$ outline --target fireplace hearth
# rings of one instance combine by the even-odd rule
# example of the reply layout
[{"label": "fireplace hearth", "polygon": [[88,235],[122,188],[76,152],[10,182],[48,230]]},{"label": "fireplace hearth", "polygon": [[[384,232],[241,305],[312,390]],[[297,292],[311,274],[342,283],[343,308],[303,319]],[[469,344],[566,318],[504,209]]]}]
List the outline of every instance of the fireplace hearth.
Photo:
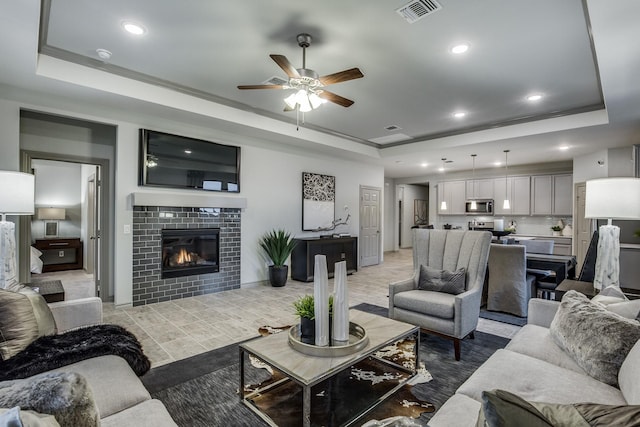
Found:
[{"label": "fireplace hearth", "polygon": [[220,228],[198,228],[196,229],[165,229],[161,230],[162,246],[161,278],[163,279],[219,272],[219,242]]}]

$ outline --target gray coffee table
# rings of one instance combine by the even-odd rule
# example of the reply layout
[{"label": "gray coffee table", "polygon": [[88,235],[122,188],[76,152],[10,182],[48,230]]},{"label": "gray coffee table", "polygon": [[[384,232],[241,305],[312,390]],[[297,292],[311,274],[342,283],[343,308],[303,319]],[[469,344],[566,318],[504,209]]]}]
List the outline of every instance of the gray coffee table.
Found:
[{"label": "gray coffee table", "polygon": [[[339,374],[356,364],[374,356],[377,351],[405,338],[414,337],[414,345],[415,365],[410,368],[397,365],[385,360],[374,358],[388,366],[404,374],[395,387],[374,399],[363,409],[341,425],[351,425],[409,381],[416,374],[418,365],[419,330],[416,326],[356,310],[350,310],[350,321],[363,326],[369,338],[368,346],[356,353],[340,357],[316,357],[306,355],[295,350],[289,345],[287,332],[254,339],[239,346],[240,366],[240,400],[270,425],[277,426],[276,422],[259,408],[255,401],[270,393],[274,393],[277,388],[286,384],[290,387],[292,381],[302,388],[302,424],[306,427],[312,425],[312,387]],[[256,357],[284,375],[283,379],[259,389],[245,394],[245,353]],[[297,403],[292,401],[292,405]]]}]

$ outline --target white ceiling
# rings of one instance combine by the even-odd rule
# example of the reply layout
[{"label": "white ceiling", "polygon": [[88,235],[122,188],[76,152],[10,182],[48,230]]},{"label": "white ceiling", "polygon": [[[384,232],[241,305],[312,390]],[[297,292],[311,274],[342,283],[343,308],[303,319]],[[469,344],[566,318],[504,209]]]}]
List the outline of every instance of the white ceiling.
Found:
[{"label": "white ceiling", "polygon": [[[490,167],[504,158],[503,149],[510,149],[509,165],[562,161],[600,149],[640,143],[640,50],[635,42],[639,37],[640,2],[629,0],[536,0],[438,0],[443,8],[410,25],[394,11],[408,1],[388,0],[362,3],[351,0],[298,1],[146,0],[66,0],[9,2],[4,0],[0,26],[0,53],[5,59],[0,66],[0,81],[9,92],[20,90],[64,96],[69,102],[80,101],[148,115],[169,116],[271,141],[337,152],[344,156],[384,165],[386,177],[425,176],[441,166],[441,157],[452,159],[451,170],[471,169],[471,153],[478,153],[476,168]],[[237,90],[237,84],[260,84],[274,76],[287,77],[268,55],[283,54],[297,67],[302,67],[302,53],[296,42],[297,33],[310,33],[314,39],[307,51],[306,65],[323,75],[358,66],[365,78],[332,85],[329,90],[356,102],[349,109],[329,103],[305,115],[305,125],[295,131],[295,113],[283,112],[285,90]],[[146,86],[124,88],[108,77],[113,74],[175,90],[200,101],[178,101],[176,96],[156,95]],[[143,24],[149,32],[137,38],[122,31],[121,22],[128,19]],[[467,54],[455,56],[448,49],[461,41],[471,44]],[[114,53],[109,62],[102,62],[95,51],[101,48]],[[534,104],[524,98],[533,92],[544,96]],[[454,119],[452,112],[467,111],[465,119]],[[383,129],[391,124],[401,128],[392,132]],[[570,150],[557,150],[565,144]]]}]

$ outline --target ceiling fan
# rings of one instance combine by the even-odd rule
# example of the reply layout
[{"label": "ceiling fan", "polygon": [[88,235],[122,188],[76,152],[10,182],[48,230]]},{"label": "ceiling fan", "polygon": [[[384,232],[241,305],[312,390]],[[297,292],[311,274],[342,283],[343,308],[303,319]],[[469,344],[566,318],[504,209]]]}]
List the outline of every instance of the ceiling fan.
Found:
[{"label": "ceiling fan", "polygon": [[303,50],[302,68],[296,69],[285,56],[273,54],[269,55],[290,79],[286,84],[239,85],[237,89],[295,89],[294,93],[285,99],[285,111],[294,111],[307,112],[318,107],[324,102],[329,101],[347,108],[355,102],[326,90],[325,86],[364,77],[358,67],[323,76],[319,76],[314,70],[306,68],[306,48],[310,46],[312,38],[309,34],[303,33],[296,36],[298,44]]}]

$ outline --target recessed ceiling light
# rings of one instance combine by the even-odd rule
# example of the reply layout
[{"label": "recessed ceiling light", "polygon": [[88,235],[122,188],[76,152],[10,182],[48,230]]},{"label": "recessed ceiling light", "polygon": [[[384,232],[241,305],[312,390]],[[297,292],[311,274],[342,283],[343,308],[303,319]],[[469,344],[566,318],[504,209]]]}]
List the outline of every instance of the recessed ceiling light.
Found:
[{"label": "recessed ceiling light", "polygon": [[421,165],[420,166],[424,168],[425,168],[429,165],[426,163],[421,163]]},{"label": "recessed ceiling light", "polygon": [[454,54],[461,54],[467,52],[470,46],[468,43],[461,43],[451,47],[450,52]]},{"label": "recessed ceiling light", "polygon": [[189,154],[193,153],[192,152],[190,149],[186,149],[185,148],[184,153]]},{"label": "recessed ceiling light", "polygon": [[494,166],[498,167],[502,165],[503,164],[499,161],[495,161],[497,162],[494,162]]},{"label": "recessed ceiling light", "polygon": [[125,21],[123,22],[122,23],[122,27],[128,32],[135,35],[142,35],[146,33],[147,31],[145,27],[141,25],[131,21]]},{"label": "recessed ceiling light", "polygon": [[532,94],[528,96],[525,98],[529,101],[534,102],[540,100],[542,97],[542,95],[538,94]]},{"label": "recessed ceiling light", "polygon": [[453,112],[453,117],[458,119],[463,118],[465,117],[467,113],[463,111]]},{"label": "recessed ceiling light", "polygon": [[563,145],[558,147],[559,150],[565,151],[570,149],[570,146],[566,145]]}]

